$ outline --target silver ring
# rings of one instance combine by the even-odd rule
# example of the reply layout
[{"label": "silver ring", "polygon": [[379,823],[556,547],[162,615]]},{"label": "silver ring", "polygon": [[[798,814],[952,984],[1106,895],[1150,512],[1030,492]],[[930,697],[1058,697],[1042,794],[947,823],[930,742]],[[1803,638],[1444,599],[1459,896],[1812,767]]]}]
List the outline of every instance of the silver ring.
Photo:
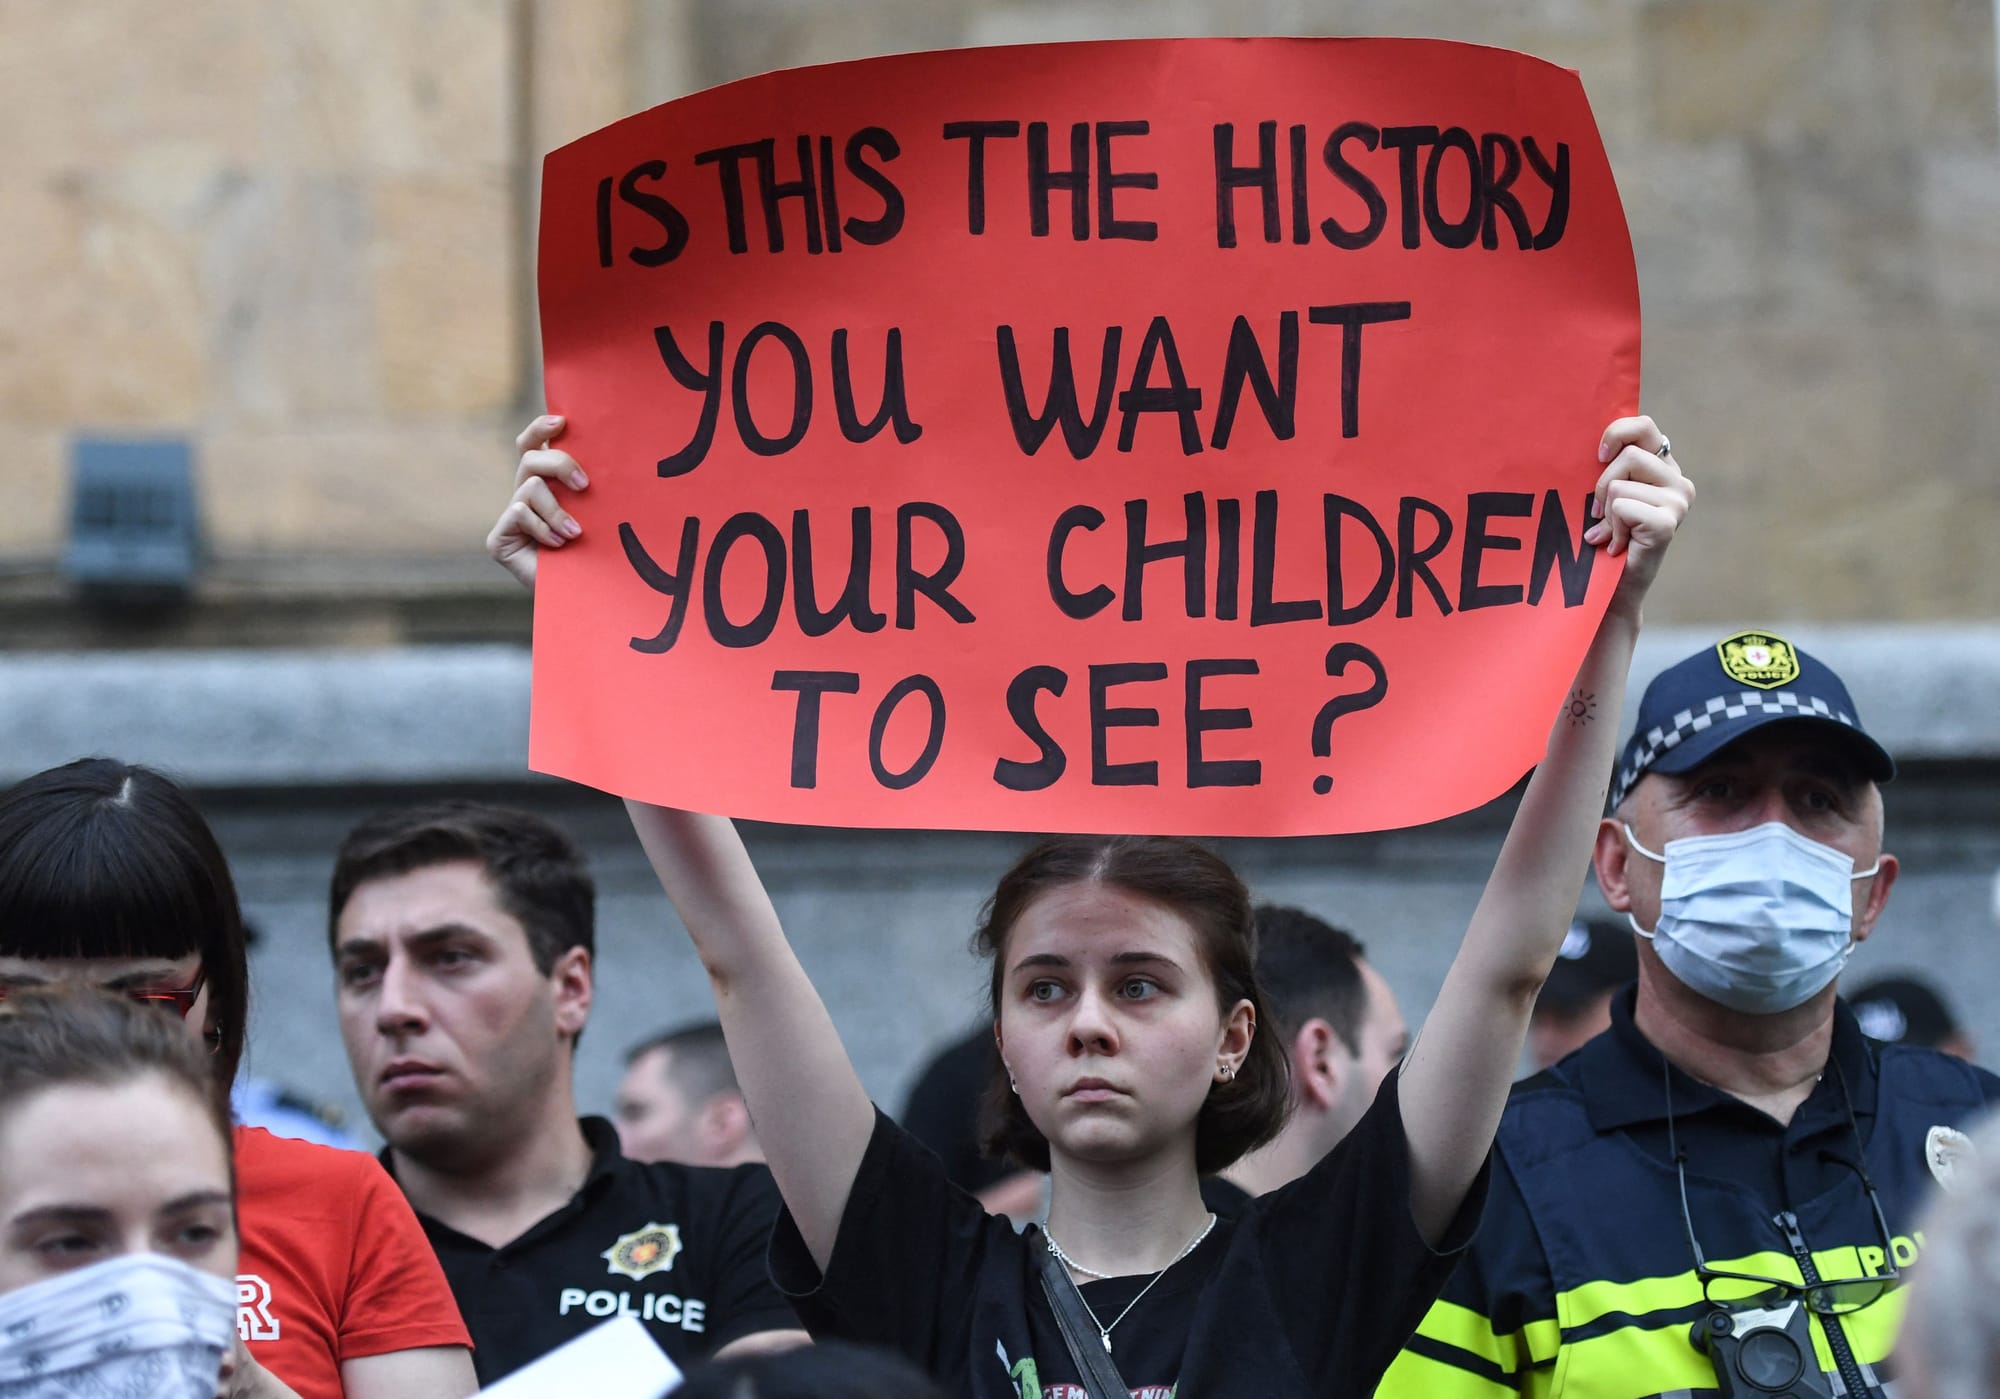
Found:
[{"label": "silver ring", "polygon": [[1661,443],[1656,453],[1660,458],[1669,458],[1672,454],[1672,446],[1669,438],[1663,432]]}]

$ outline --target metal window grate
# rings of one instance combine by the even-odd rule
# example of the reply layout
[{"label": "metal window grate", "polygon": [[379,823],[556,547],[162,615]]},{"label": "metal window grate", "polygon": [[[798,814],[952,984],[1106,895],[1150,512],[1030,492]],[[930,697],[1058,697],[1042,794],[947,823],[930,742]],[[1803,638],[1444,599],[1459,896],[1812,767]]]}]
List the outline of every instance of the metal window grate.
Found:
[{"label": "metal window grate", "polygon": [[184,599],[191,592],[199,563],[200,533],[190,447],[183,439],[78,438],[73,447],[70,534],[63,556],[63,573],[87,597],[123,602],[167,603]]}]

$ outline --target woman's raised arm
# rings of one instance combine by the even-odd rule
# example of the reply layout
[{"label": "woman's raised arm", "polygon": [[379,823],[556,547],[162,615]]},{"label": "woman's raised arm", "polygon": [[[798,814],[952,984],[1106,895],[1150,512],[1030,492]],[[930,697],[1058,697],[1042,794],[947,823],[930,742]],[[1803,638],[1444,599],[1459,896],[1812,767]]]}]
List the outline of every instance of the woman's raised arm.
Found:
[{"label": "woman's raised arm", "polygon": [[[831,1255],[842,1213],[873,1129],[874,1111],[823,1004],[784,935],[776,913],[733,824],[727,818],[627,802],[630,817],[656,873],[686,926],[709,976],[732,1064],[780,1193],[816,1263],[824,1270]],[[487,538],[488,553],[532,592],[538,552],[580,536],[581,529],[557,498],[557,488],[584,491],[589,481],[572,457],[549,444],[562,432],[563,419],[547,415],[530,424],[517,441],[521,456],[514,495]]]},{"label": "woman's raised arm", "polygon": [[1574,681],[1570,704],[1556,720],[1544,758],[1531,779],[1442,989],[1402,1070],[1399,1092],[1412,1169],[1412,1206],[1420,1232],[1434,1244],[1443,1238],[1481,1167],[1497,1129],[1534,1003],[1573,917],[1615,760],[1617,724],[1644,597],[1695,493],[1669,453],[1666,439],[1649,417],[1620,419],[1605,430],[1598,459],[1606,464],[1595,491],[1599,518],[1585,538],[1623,566],[1623,577]]},{"label": "woman's raised arm", "polygon": [[815,1262],[824,1270],[831,1255],[841,1217],[873,1129],[874,1111],[820,997],[786,939],[774,909],[731,820],[628,801],[627,808],[648,857],[693,940],[710,980],[732,1065],[778,1188]]}]

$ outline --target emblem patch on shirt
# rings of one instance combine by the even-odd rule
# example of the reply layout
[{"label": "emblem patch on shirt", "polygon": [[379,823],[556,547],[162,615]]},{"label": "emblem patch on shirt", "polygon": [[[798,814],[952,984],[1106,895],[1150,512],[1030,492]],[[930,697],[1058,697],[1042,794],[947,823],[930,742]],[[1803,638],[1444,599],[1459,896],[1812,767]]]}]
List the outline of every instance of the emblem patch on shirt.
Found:
[{"label": "emblem patch on shirt", "polygon": [[1717,649],[1722,670],[1731,680],[1760,689],[1772,689],[1797,679],[1801,672],[1796,651],[1789,641],[1769,634],[1743,631],[1720,642]]},{"label": "emblem patch on shirt", "polygon": [[1969,1165],[1978,1148],[1963,1131],[1940,1125],[1930,1128],[1925,1140],[1925,1160],[1930,1171],[1942,1189],[1949,1192],[1955,1189],[1957,1171],[1961,1163]]},{"label": "emblem patch on shirt", "polygon": [[608,1262],[608,1272],[640,1281],[656,1272],[670,1271],[682,1245],[677,1224],[650,1223],[636,1231],[622,1236],[600,1256]]}]

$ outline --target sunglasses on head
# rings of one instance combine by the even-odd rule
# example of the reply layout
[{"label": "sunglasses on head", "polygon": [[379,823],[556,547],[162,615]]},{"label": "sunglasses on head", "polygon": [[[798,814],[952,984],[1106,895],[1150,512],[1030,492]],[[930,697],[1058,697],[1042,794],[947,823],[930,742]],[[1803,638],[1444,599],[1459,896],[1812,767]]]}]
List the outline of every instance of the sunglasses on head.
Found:
[{"label": "sunglasses on head", "polygon": [[[197,971],[192,982],[187,987],[147,987],[123,989],[114,992],[138,1003],[171,1011],[184,1020],[190,1014],[205,984],[206,971],[205,966]],[[0,1001],[4,1001],[10,993],[10,988],[0,984]]]}]

